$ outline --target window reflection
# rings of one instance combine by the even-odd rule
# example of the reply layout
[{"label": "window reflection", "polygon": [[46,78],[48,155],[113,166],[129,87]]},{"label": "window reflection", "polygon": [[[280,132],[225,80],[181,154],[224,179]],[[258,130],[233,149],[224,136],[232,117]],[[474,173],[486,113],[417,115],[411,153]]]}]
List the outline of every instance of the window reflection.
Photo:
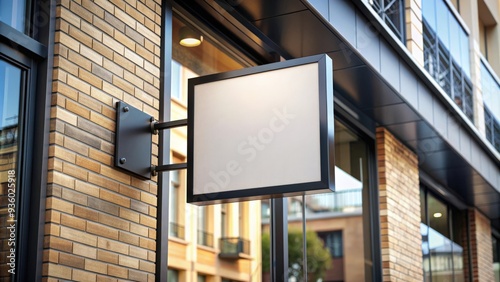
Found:
[{"label": "window reflection", "polygon": [[10,236],[10,231],[6,228],[17,220],[17,209],[8,211],[9,200],[14,200],[19,204],[18,195],[19,182],[21,179],[18,169],[19,143],[18,145],[19,120],[21,92],[22,71],[16,67],[0,59],[0,279],[10,277],[9,268],[7,264],[7,256],[11,254],[12,242],[8,243]]},{"label": "window reflection", "polygon": [[0,2],[0,21],[1,21],[24,33],[25,32],[26,10],[26,0],[4,0]]},{"label": "window reflection", "polygon": [[464,250],[462,246],[466,243],[466,226],[464,222],[464,214],[443,202],[438,199],[425,189],[421,189],[422,209],[424,212],[426,221],[421,222],[422,248],[424,277],[426,281],[464,281],[464,262],[463,260]]},{"label": "window reflection", "polygon": [[[368,151],[367,144],[355,133],[338,121],[335,121],[335,157],[336,161],[335,174],[335,192],[331,193],[309,195],[305,196],[305,208],[301,196],[288,198],[288,209],[289,233],[301,230],[303,209],[305,212],[307,234],[313,231],[322,242],[324,249],[328,249],[330,253],[330,260],[327,270],[321,275],[322,281],[371,281],[371,270],[370,237],[367,230],[371,229],[366,221],[364,209],[368,206],[368,202],[364,200],[368,191]],[[263,230],[269,230],[269,206],[268,201],[262,201]],[[289,275],[298,275],[289,281],[302,281],[301,272],[292,265],[288,268],[293,270]],[[317,267],[310,263],[308,254],[308,268],[309,278],[313,277]],[[289,253],[289,263],[292,259],[296,261],[296,256]],[[289,246],[289,250],[296,249]]]},{"label": "window reflection", "polygon": [[[260,274],[260,252],[261,246],[260,201],[212,205],[201,207],[186,203],[186,170],[171,173],[170,178],[172,184],[170,194],[170,216],[177,224],[178,229],[184,233],[169,237],[169,251],[168,258],[169,276],[175,277],[173,281],[257,281],[261,281]],[[203,32],[203,42],[197,47],[187,47],[179,44],[180,29],[186,25],[197,32],[203,31],[203,26],[197,26],[192,22],[184,21],[182,15],[176,14],[172,21],[172,49],[171,74],[171,120],[187,119],[187,86],[189,78],[216,73],[239,69],[250,65],[248,58],[240,57],[237,52],[224,45],[212,34]],[[175,162],[184,162],[187,155],[186,149],[187,135],[186,128],[180,127],[171,130],[171,137],[170,146]],[[170,233],[174,231],[171,224]],[[199,272],[200,268],[204,273]]]}]

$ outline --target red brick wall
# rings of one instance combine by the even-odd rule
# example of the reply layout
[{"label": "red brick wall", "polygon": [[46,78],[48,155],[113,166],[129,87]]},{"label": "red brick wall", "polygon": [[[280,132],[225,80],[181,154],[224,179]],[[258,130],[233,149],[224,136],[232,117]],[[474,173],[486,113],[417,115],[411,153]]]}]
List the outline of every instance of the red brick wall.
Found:
[{"label": "red brick wall", "polygon": [[417,156],[394,137],[390,132],[383,128],[377,128],[376,134],[379,181],[381,233],[383,276],[384,281],[422,281],[423,279],[420,225],[420,198],[418,166]]},{"label": "red brick wall", "polygon": [[122,100],[158,118],[159,94],[161,0],[122,1],[118,0],[57,0],[54,66],[48,179],[47,194],[43,276],[45,281],[68,280],[101,281],[115,281],[122,279],[137,281],[154,281],[157,187],[156,182],[137,179],[113,168],[115,117],[115,101]]}]

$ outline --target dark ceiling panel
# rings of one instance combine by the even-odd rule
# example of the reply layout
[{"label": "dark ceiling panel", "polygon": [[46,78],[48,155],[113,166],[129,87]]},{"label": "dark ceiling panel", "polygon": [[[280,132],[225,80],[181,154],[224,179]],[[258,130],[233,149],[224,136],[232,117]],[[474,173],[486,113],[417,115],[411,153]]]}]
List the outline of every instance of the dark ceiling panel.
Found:
[{"label": "dark ceiling panel", "polygon": [[402,103],[402,98],[401,100],[389,86],[383,81],[367,66],[361,66],[352,68],[334,71],[334,81],[335,87],[340,89],[352,99],[354,104],[361,109],[369,109],[376,107],[394,104]]},{"label": "dark ceiling panel", "polygon": [[376,119],[380,121],[382,124],[387,125],[404,123],[417,121],[421,119],[415,112],[411,110],[407,103],[400,103],[398,104],[394,104],[365,110],[365,112],[372,112]]},{"label": "dark ceiling panel", "polygon": [[359,59],[359,57],[348,49],[342,49],[342,50],[326,53],[332,58],[333,62],[333,70],[340,70],[348,68],[361,66],[365,65],[365,63]]},{"label": "dark ceiling panel", "polygon": [[341,42],[339,38],[333,34],[327,26],[319,21],[317,17],[308,10],[259,20],[254,22],[255,26],[262,31],[273,41],[284,48],[288,53],[294,57],[300,57],[326,53],[341,50]]},{"label": "dark ceiling panel", "polygon": [[[307,9],[305,5],[300,1],[283,0],[263,1],[230,1],[225,4],[233,8],[246,17],[250,21],[255,21],[292,13],[305,10]],[[218,1],[216,2],[225,3],[222,1]]]},{"label": "dark ceiling panel", "polygon": [[[419,120],[420,121],[407,122],[390,125],[386,125],[393,133],[398,135],[404,140],[413,141],[418,139],[419,140],[432,138],[437,136],[434,130],[423,121]],[[435,144],[434,143],[426,145],[425,148],[430,151],[437,151],[445,148],[436,148]]]}]

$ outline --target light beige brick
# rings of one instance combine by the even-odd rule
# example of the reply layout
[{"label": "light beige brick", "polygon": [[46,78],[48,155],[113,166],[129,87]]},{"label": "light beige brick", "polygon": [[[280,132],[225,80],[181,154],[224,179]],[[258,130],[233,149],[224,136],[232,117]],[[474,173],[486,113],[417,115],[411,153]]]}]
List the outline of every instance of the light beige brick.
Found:
[{"label": "light beige brick", "polygon": [[92,282],[97,281],[97,275],[94,273],[89,272],[78,269],[73,269],[72,278],[73,281],[85,281]]},{"label": "light beige brick", "polygon": [[92,222],[88,222],[86,231],[89,233],[108,238],[116,240],[118,240],[118,230],[109,227],[104,225],[99,224]]},{"label": "light beige brick", "polygon": [[60,217],[61,226],[62,225],[76,229],[83,231],[87,230],[86,229],[86,221],[77,217],[62,213]]},{"label": "light beige brick", "polygon": [[52,209],[71,214],[73,213],[73,204],[69,203],[58,198],[52,197],[48,197],[46,203],[46,208],[48,209]]},{"label": "light beige brick", "polygon": [[76,255],[92,259],[96,259],[97,257],[97,250],[95,247],[91,247],[86,245],[75,243],[73,245],[73,254]]},{"label": "light beige brick", "polygon": [[93,246],[97,246],[97,236],[96,236],[80,231],[70,228],[62,226],[61,229],[61,237],[70,240],[74,242],[78,242],[83,244]]},{"label": "light beige brick", "polygon": [[99,273],[103,274],[107,274],[107,264],[97,261],[90,259],[85,259],[85,270]]}]

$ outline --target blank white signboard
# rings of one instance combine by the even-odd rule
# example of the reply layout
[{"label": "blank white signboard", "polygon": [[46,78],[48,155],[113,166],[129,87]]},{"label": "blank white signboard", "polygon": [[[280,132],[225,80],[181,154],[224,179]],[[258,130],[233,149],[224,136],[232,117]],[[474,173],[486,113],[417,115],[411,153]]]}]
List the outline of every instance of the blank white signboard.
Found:
[{"label": "blank white signboard", "polygon": [[333,101],[332,62],[328,56],[320,55],[226,73],[196,78],[189,80],[188,171],[188,201],[202,204],[277,197],[307,193],[318,193],[333,189],[334,166],[333,159]]}]

